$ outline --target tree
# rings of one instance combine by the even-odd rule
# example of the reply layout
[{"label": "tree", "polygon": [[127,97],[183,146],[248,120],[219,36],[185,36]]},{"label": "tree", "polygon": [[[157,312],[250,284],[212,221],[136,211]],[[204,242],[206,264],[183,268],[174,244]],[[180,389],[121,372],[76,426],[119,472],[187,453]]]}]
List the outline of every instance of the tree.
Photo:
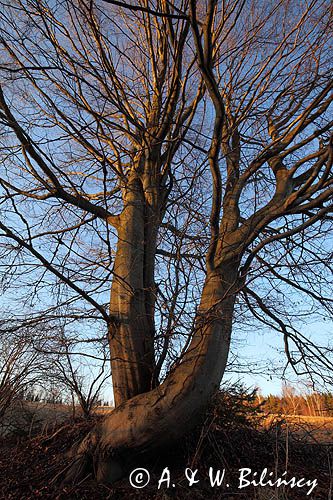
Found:
[{"label": "tree", "polygon": [[43,378],[44,374],[44,367],[43,362],[34,348],[30,332],[26,331],[17,337],[14,333],[9,336],[8,332],[0,337],[0,423],[3,424],[4,417],[15,401],[23,399],[26,393],[32,386]]},{"label": "tree", "polygon": [[285,414],[290,415],[296,415],[300,403],[300,399],[296,392],[295,388],[289,384],[285,383],[282,387],[282,398],[285,404],[283,410]]},{"label": "tree", "polygon": [[76,399],[85,418],[90,418],[94,409],[98,404],[101,390],[105,382],[110,376],[109,369],[109,361],[104,351],[96,364],[90,358],[88,366],[84,366],[80,357],[74,354],[75,348],[75,341],[67,338],[59,332],[56,337],[56,344],[44,352],[50,358],[52,366],[49,375],[50,379],[65,391],[69,391],[72,397],[73,413],[75,415],[75,409]]},{"label": "tree", "polygon": [[[17,272],[30,272],[36,287],[48,286],[57,293],[47,312],[59,311],[76,321],[102,321],[107,326],[116,409],[79,445],[74,475],[94,457],[98,480],[115,480],[143,450],[146,454],[175,441],[194,424],[222,379],[228,357],[234,312],[250,311],[256,319],[282,333],[289,365],[314,372],[314,362],[331,369],[329,352],[319,347],[289,322],[288,307],[301,316],[286,291],[290,288],[317,304],[326,315],[331,313],[327,273],[331,271],[328,246],[322,239],[331,230],[332,192],[332,86],[329,41],[332,34],[332,14],[327,1],[292,3],[286,0],[268,2],[204,0],[117,2],[15,0],[12,5],[2,2],[2,89],[0,95],[0,118],[4,126],[3,150],[3,217],[0,224],[3,239],[12,243],[3,248],[6,262],[16,262],[18,252],[23,261]],[[105,292],[111,285],[111,300],[106,308]],[[45,283],[44,270],[57,281]],[[276,282],[285,291],[283,300],[278,294]]]}]

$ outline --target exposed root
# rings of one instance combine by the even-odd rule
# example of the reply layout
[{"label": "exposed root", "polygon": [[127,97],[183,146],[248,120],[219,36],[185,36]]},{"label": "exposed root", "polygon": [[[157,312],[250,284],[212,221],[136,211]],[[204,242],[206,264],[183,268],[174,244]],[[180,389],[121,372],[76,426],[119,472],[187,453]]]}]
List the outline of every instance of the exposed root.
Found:
[{"label": "exposed root", "polygon": [[97,443],[97,433],[98,425],[96,428],[87,434],[87,435],[81,442],[77,443],[68,451],[68,456],[73,459],[68,469],[62,482],[63,485],[70,484],[77,484],[85,477],[93,473],[94,469],[94,454]]}]

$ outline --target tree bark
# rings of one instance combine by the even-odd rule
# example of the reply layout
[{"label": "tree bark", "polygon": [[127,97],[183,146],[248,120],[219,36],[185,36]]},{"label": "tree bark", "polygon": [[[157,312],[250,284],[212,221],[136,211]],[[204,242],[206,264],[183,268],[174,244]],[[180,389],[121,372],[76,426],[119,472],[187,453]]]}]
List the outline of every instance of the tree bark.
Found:
[{"label": "tree bark", "polygon": [[120,218],[118,233],[118,242],[114,267],[114,276],[111,289],[110,312],[112,320],[109,330],[109,338],[114,396],[116,406],[138,394],[151,390],[156,384],[154,377],[155,366],[154,351],[154,321],[153,308],[151,296],[152,292],[153,271],[149,265],[150,260],[154,261],[156,242],[156,232],[147,230],[151,225],[151,221],[147,220],[147,211],[141,181],[137,178],[133,178],[128,184],[124,193],[124,208]]},{"label": "tree bark", "polygon": [[[235,302],[237,266],[228,264],[208,275],[205,283],[192,341],[185,355],[178,366],[170,373],[162,384],[149,392],[136,396],[120,405],[105,418],[102,423],[84,439],[77,451],[80,458],[76,464],[76,470],[92,458],[98,481],[112,482],[120,478],[132,466],[137,466],[142,457],[175,442],[195,425],[212,395],[218,388],[225,369],[229,350],[233,311]],[[69,478],[74,477],[72,471]]]}]

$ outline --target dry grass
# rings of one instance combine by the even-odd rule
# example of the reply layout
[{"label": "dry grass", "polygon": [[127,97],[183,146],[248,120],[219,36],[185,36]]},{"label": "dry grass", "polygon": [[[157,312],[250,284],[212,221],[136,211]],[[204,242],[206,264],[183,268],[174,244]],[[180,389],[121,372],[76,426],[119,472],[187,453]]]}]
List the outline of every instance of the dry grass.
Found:
[{"label": "dry grass", "polygon": [[[68,461],[66,453],[73,443],[82,438],[95,422],[82,421],[60,424],[57,428],[44,425],[43,432],[32,438],[8,441],[3,440],[0,444],[0,498],[16,500],[41,498],[60,499],[139,499],[177,499],[278,500],[303,500],[307,498],[318,500],[332,498],[333,418],[288,416],[274,416],[263,420],[261,415],[242,407],[240,402],[226,401],[222,398],[217,399],[208,411],[202,424],[163,456],[145,465],[151,473],[151,485],[143,490],[135,490],[129,486],[127,478],[111,487],[96,484],[90,477],[78,486],[62,488],[61,483]],[[288,475],[297,477],[318,478],[318,486],[312,496],[306,496],[304,489],[264,487],[250,487],[240,491],[237,487],[240,467],[250,467],[255,471],[261,471],[266,467],[278,476],[288,469]],[[230,488],[212,488],[207,481],[202,481],[199,487],[189,487],[184,475],[185,467],[197,468],[202,477],[208,477],[208,468],[226,469]],[[164,466],[169,466],[176,487],[172,490],[157,491],[157,484]],[[102,408],[99,414],[111,409]],[[49,406],[48,415],[53,416]]]},{"label": "dry grass", "polygon": [[[23,436],[24,435],[32,436],[39,432],[44,433],[49,426],[51,431],[55,427],[72,418],[82,418],[82,411],[80,406],[75,406],[56,403],[38,402],[22,401],[18,400],[8,410],[0,423],[0,436],[13,435]],[[107,406],[100,406],[95,408],[94,413],[97,415],[104,415],[109,412],[112,411],[113,407]]]},{"label": "dry grass", "polygon": [[283,429],[285,433],[289,433],[292,438],[296,440],[312,443],[319,443],[329,445],[333,445],[333,417],[312,416],[294,415],[269,415],[263,422],[264,427],[267,428],[278,425]]}]

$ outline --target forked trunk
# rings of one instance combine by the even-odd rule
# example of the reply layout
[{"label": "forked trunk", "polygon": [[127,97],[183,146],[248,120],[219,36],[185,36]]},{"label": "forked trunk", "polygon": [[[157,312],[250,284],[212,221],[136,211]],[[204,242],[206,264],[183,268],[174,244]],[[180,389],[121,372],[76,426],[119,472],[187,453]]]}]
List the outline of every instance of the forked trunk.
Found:
[{"label": "forked trunk", "polygon": [[237,266],[225,265],[219,272],[215,272],[207,277],[203,292],[192,341],[183,359],[160,386],[149,392],[137,396],[122,404],[109,414],[98,428],[89,434],[81,444],[77,452],[85,464],[89,457],[93,459],[98,480],[105,482],[115,481],[124,474],[129,467],[134,467],[140,465],[140,458],[160,448],[171,445],[197,423],[201,413],[218,387],[225,369],[229,349],[233,310],[235,301]]}]

